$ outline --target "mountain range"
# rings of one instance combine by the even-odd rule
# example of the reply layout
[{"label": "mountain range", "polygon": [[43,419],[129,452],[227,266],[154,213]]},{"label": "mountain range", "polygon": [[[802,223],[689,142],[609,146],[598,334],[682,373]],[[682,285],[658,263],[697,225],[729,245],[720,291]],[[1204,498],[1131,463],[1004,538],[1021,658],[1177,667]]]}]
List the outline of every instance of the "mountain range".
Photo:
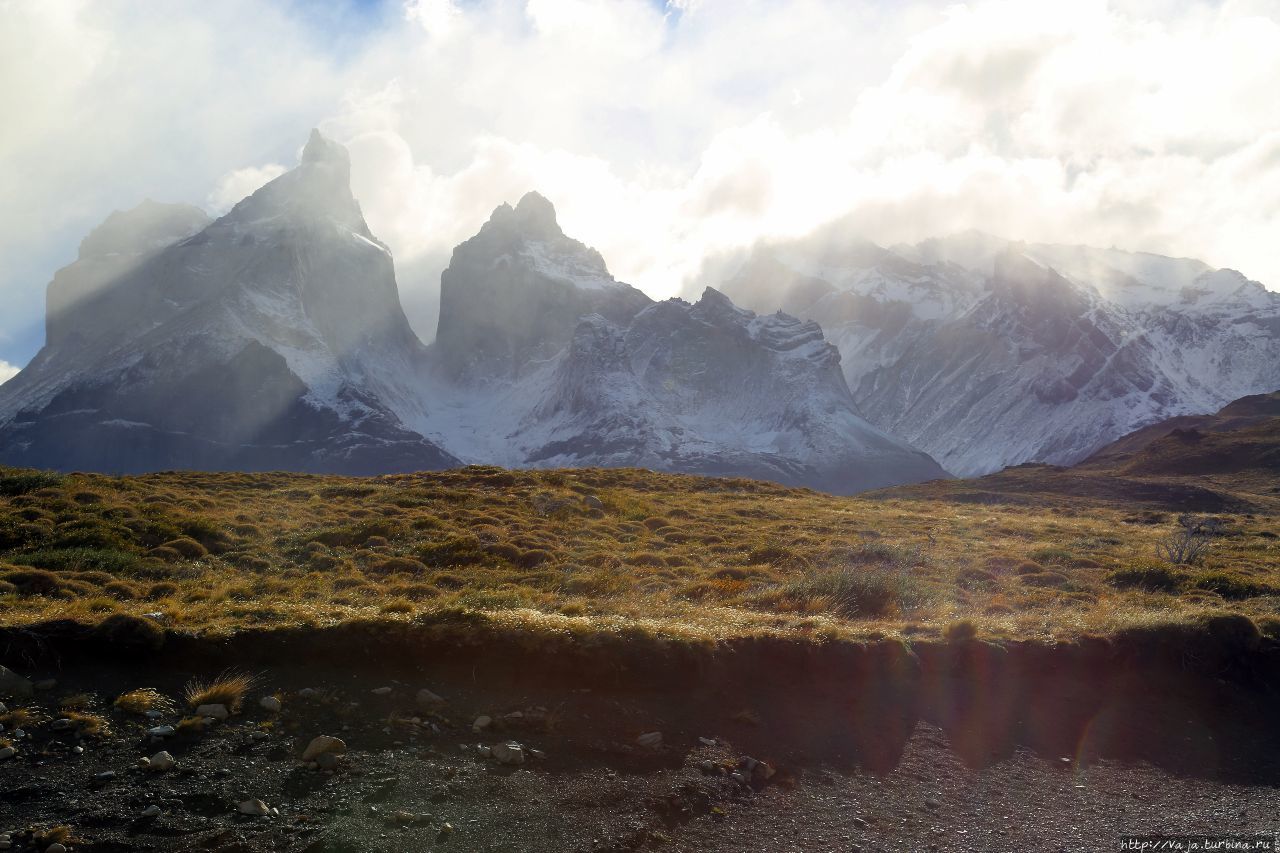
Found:
[{"label": "mountain range", "polygon": [[843,493],[946,476],[934,459],[862,418],[841,370],[840,355],[816,323],[781,314],[756,315],[709,287],[696,302],[653,300],[610,274],[600,254],[561,232],[551,203],[535,193],[498,208],[475,236],[458,246],[441,280],[440,330],[430,347],[414,336],[400,304],[391,252],[371,232],[350,189],[350,164],[346,150],[313,131],[296,168],[268,183],[213,222],[197,208],[151,202],[111,216],[82,242],[77,261],[57,272],[48,289],[46,344],[26,368],[0,388],[0,463],[125,473],[174,468],[304,471],[367,474],[446,468],[474,462],[515,467],[630,466],[767,479]]},{"label": "mountain range", "polygon": [[837,223],[802,239],[757,245],[726,277],[722,290],[740,304],[758,311],[784,310],[797,316],[820,319],[827,336],[840,350],[844,374],[858,408],[873,424],[925,451],[958,477],[979,475],[1029,461],[1071,466],[1130,432],[1178,416],[1213,412],[1237,398],[1280,389],[1280,295],[1230,269],[1214,269],[1199,261],[1086,247],[1010,242],[976,232],[887,248],[868,243]]}]

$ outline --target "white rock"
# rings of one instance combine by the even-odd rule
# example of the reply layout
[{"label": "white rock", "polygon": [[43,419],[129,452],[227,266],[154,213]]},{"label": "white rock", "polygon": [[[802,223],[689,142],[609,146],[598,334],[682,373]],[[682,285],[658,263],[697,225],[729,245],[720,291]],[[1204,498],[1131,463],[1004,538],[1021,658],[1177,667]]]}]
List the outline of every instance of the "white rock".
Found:
[{"label": "white rock", "polygon": [[148,768],[153,771],[162,772],[172,769],[176,764],[176,759],[168,751],[161,751],[150,757]]},{"label": "white rock", "polygon": [[11,746],[0,748],[0,760],[6,760],[14,757],[17,753],[16,749]]},{"label": "white rock", "polygon": [[170,725],[162,725],[148,729],[147,733],[154,737],[165,737],[173,735],[175,731],[174,727]]},{"label": "white rock", "polygon": [[77,745],[72,748],[71,751],[74,754],[79,755],[84,753],[84,747]]},{"label": "white rock", "polygon": [[260,799],[250,799],[238,803],[237,808],[238,812],[247,815],[264,816],[270,813],[269,807]]},{"label": "white rock", "polygon": [[445,699],[427,688],[421,688],[416,695],[416,704],[421,709],[427,709],[446,703]]},{"label": "white rock", "polygon": [[385,686],[376,688],[371,691],[374,695],[383,696],[390,695],[393,689],[389,686]]},{"label": "white rock", "polygon": [[342,754],[346,752],[347,747],[344,741],[336,737],[324,735],[320,735],[312,739],[304,751],[301,758],[302,761],[314,761],[318,756],[328,753]]},{"label": "white rock", "polygon": [[656,731],[642,734],[636,739],[636,743],[641,746],[646,748],[655,749],[661,746],[663,742],[663,736],[661,732]]},{"label": "white rock", "polygon": [[161,810],[159,806],[153,804],[146,807],[141,813],[141,817],[146,818],[152,818],[157,817],[161,814]]},{"label": "white rock", "polygon": [[226,720],[230,715],[227,708],[223,703],[199,705],[196,709],[196,716],[216,719],[220,721]]},{"label": "white rock", "polygon": [[492,718],[486,715],[482,715],[477,717],[473,723],[473,731],[478,732],[482,731],[490,727],[492,723]]},{"label": "white rock", "polygon": [[277,713],[281,710],[282,706],[280,699],[273,695],[269,695],[261,698],[259,704],[263,709],[271,713]]},{"label": "white rock", "polygon": [[522,765],[525,761],[525,753],[523,748],[519,743],[512,741],[495,744],[491,749],[492,754],[501,764],[516,765]]}]

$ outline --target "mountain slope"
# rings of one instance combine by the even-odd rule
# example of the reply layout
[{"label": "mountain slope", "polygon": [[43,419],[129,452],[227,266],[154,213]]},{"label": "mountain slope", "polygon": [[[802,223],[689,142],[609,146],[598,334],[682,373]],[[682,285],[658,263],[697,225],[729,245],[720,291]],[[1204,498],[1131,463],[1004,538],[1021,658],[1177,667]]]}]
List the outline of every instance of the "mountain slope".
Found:
[{"label": "mountain slope", "polygon": [[758,247],[723,288],[759,311],[784,305],[799,316],[819,318],[842,355],[845,374],[859,409],[874,423],[929,453],[955,474],[975,475],[1031,460],[1070,465],[1131,431],[1172,416],[1213,411],[1234,398],[1280,387],[1280,296],[1230,270],[1212,270],[1200,262],[1079,247],[1017,244],[974,233],[885,250],[849,237],[834,228],[804,240]]},{"label": "mountain slope", "polygon": [[514,207],[499,206],[477,236],[459,246],[442,278],[441,326],[432,350],[438,404],[420,428],[465,460],[522,467],[633,466],[697,473],[754,477],[848,493],[882,485],[947,476],[932,459],[873,427],[859,415],[840,372],[838,351],[824,341],[820,327],[783,315],[758,317],[710,288],[695,305],[677,299],[655,304],[637,289],[613,279],[596,251],[562,235],[550,203],[531,193]]},{"label": "mountain slope", "polygon": [[[389,252],[372,237],[349,190],[346,151],[313,133],[297,168],[261,188],[221,218],[172,243],[169,239],[202,224],[186,208],[140,209],[115,216],[86,240],[79,260],[50,284],[50,332],[47,344],[27,368],[0,389],[0,458],[10,464],[131,472],[173,467],[215,469],[282,469],[360,473],[445,467],[457,460],[403,426],[387,401],[414,399],[413,375],[424,368],[424,352],[400,310]],[[100,256],[128,258],[104,269]]]},{"label": "mountain slope", "polygon": [[443,277],[439,334],[429,349],[414,336],[401,309],[390,251],[372,235],[350,190],[346,150],[313,132],[298,167],[264,186],[213,223],[192,207],[149,204],[113,216],[85,240],[79,260],[56,275],[49,288],[49,341],[33,362],[0,390],[0,464],[119,472],[180,468],[380,473],[449,467],[468,462],[523,467],[605,465],[757,477],[844,492],[947,475],[932,459],[869,425],[859,416],[839,368],[839,355],[815,325],[784,316],[758,317],[711,290],[695,305],[673,300],[656,305],[640,291],[613,278],[599,253],[562,233],[550,202],[535,193],[497,209],[475,237],[458,246]]}]

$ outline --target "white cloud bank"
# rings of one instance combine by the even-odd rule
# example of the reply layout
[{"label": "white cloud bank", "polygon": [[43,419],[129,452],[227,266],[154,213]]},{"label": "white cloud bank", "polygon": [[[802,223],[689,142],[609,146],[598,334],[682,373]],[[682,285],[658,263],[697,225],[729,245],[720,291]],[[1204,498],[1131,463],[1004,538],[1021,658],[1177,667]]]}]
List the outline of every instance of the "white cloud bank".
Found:
[{"label": "white cloud bank", "polygon": [[[22,118],[0,135],[6,194],[23,201],[0,212],[0,255],[51,258],[111,209],[144,197],[202,200],[220,210],[276,173],[316,124],[352,149],[354,184],[372,229],[395,250],[406,290],[431,287],[452,246],[472,234],[496,204],[536,187],[556,203],[565,230],[602,250],[614,273],[659,297],[679,292],[706,256],[771,236],[794,235],[842,215],[866,238],[892,243],[975,227],[1011,238],[1094,244],[1198,257],[1280,287],[1280,100],[1280,4],[1277,0],[1060,2],[982,0],[965,5],[804,0],[681,0],[664,7],[648,0],[411,0],[361,38],[341,38],[351,19],[336,1],[331,22],[288,3],[93,4],[52,0],[36,4],[0,1],[0,110]],[[0,279],[0,295],[47,281],[49,268],[36,280]]]},{"label": "white cloud bank", "polygon": [[0,384],[5,383],[19,372],[21,368],[11,364],[4,360],[0,360]]}]

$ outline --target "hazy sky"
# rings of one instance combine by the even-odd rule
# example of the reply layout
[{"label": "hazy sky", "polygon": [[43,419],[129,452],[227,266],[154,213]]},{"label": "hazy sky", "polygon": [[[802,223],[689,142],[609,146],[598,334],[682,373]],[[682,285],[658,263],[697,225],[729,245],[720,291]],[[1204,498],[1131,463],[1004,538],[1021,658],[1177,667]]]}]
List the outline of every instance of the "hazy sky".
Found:
[{"label": "hazy sky", "polygon": [[841,0],[607,0],[363,0],[135,2],[116,0],[0,0],[0,375],[29,359],[43,341],[43,289],[56,268],[74,259],[79,239],[111,211],[150,198],[198,203],[217,213],[293,163],[312,125],[350,146],[356,190],[374,232],[393,247],[411,316],[425,335],[433,286],[452,246],[474,232],[496,205],[535,187],[553,200],[567,232],[601,249],[613,272],[658,297],[678,293],[706,255],[770,236],[794,235],[846,214],[874,241],[908,240],[975,227],[1010,238],[1085,243],[1198,257],[1280,287],[1280,0],[912,3]]}]

